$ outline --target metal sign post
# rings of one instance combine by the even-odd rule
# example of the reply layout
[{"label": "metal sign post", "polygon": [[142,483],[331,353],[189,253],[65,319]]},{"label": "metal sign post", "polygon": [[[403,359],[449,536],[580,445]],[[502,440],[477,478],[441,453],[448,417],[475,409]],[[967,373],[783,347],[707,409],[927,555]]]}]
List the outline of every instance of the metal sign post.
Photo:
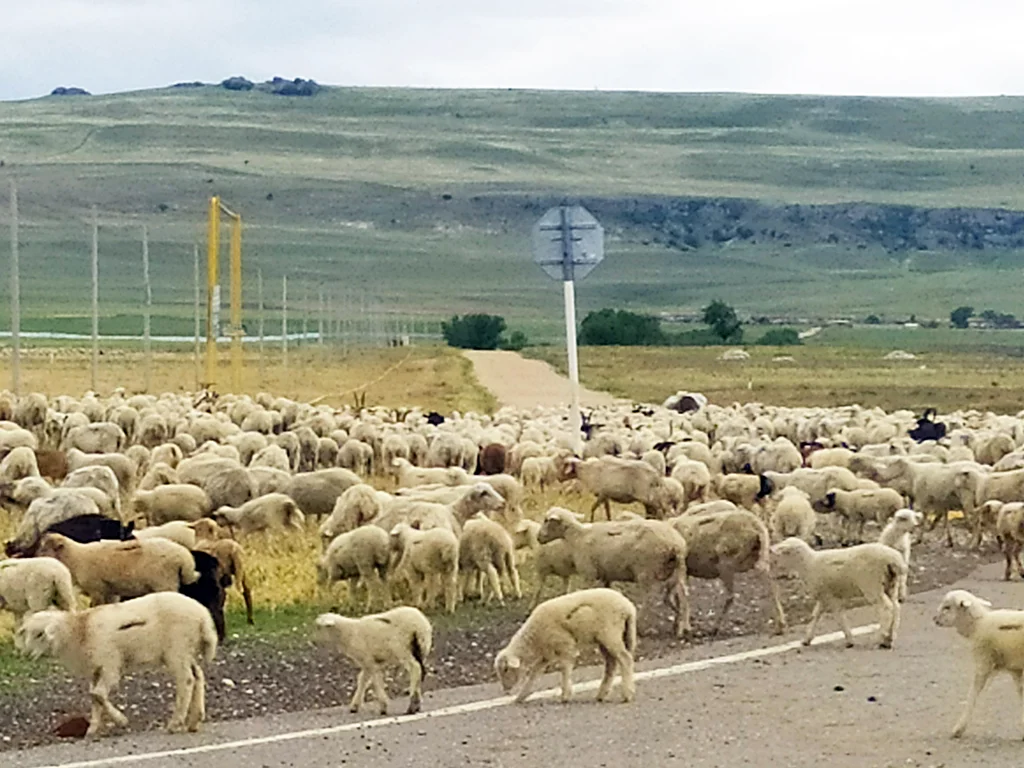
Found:
[{"label": "metal sign post", "polygon": [[603,229],[597,220],[582,206],[561,205],[548,210],[534,226],[532,236],[534,260],[551,278],[562,281],[566,327],[566,343],[571,395],[571,426],[575,443],[579,442],[581,431],[581,421],[579,401],[579,385],[574,282],[588,275],[603,259],[604,244]]}]

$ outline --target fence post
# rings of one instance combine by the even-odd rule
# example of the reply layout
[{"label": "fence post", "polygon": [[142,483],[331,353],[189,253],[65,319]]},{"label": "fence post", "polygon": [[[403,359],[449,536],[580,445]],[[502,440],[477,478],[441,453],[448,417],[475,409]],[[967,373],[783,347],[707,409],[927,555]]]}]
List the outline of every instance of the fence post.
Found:
[{"label": "fence post", "polygon": [[262,387],[265,380],[264,326],[264,305],[262,273],[261,269],[257,269],[258,316],[258,341],[260,386]]},{"label": "fence post", "polygon": [[145,292],[143,321],[144,363],[144,391],[148,393],[151,389],[152,361],[151,338],[151,312],[152,296],[150,279],[149,258],[148,227],[144,224],[142,234],[142,256],[144,291]]},{"label": "fence post", "polygon": [[91,369],[91,388],[93,392],[97,392],[98,364],[98,233],[99,229],[97,208],[94,204],[92,208],[93,220],[92,231],[91,270],[92,291],[91,295],[92,315],[92,346]]},{"label": "fence post", "polygon": [[15,181],[11,179],[10,188],[10,210],[11,270],[10,275],[12,354],[12,390],[15,395],[20,395],[20,286],[19,263],[19,222],[17,189]]},{"label": "fence post", "polygon": [[194,245],[193,253],[194,259],[194,268],[193,272],[194,284],[194,368],[195,387],[197,391],[200,388],[201,378],[200,370],[201,366],[200,359],[200,282],[199,259],[199,245]]},{"label": "fence post", "polygon": [[282,276],[282,314],[281,331],[282,345],[283,367],[286,372],[288,369],[288,354],[287,321],[287,275]]}]

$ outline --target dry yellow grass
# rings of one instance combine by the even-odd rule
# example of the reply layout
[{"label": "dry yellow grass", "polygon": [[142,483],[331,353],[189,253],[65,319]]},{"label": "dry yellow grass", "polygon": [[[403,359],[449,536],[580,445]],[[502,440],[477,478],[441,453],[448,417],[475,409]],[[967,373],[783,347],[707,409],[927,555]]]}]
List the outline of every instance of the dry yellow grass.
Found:
[{"label": "dry yellow grass", "polygon": [[[324,402],[337,407],[353,403],[353,391],[365,386],[366,405],[413,406],[449,412],[453,409],[491,411],[494,407],[493,398],[477,384],[470,363],[455,350],[440,346],[397,348],[354,348],[343,354],[338,348],[308,346],[290,351],[287,370],[279,350],[268,351],[262,376],[256,350],[246,348],[241,390],[252,395],[262,390],[307,402],[322,397]],[[38,347],[24,351],[22,359],[22,392],[39,391],[48,395],[85,393],[90,387],[90,349],[83,347]],[[103,348],[98,368],[97,389],[104,395],[121,386],[131,392],[144,391],[144,360],[142,352],[134,348]],[[154,351],[151,392],[183,392],[196,390],[196,370],[191,351]],[[216,391],[229,392],[231,379],[226,350],[222,350]],[[0,380],[5,386],[10,380],[10,358],[7,354],[0,361]]]}]

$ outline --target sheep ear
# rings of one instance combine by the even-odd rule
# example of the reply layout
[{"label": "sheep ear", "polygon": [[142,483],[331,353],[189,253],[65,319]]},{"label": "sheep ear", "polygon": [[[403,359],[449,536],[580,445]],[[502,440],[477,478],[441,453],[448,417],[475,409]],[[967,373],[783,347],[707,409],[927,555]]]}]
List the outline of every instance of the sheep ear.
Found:
[{"label": "sheep ear", "polygon": [[506,658],[506,664],[508,668],[512,669],[516,669],[520,668],[521,664],[520,659],[516,656],[510,656]]},{"label": "sheep ear", "polygon": [[52,647],[57,638],[58,632],[58,627],[56,622],[52,622],[46,626],[44,630],[44,635],[47,641],[48,645]]}]

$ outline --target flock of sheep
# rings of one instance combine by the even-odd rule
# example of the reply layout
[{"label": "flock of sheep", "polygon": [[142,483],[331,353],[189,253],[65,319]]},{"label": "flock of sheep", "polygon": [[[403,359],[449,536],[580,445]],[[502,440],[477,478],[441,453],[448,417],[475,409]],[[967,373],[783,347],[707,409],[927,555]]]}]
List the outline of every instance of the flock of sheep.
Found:
[{"label": "flock of sheep", "polygon": [[[757,404],[714,406],[697,394],[679,393],[660,406],[613,406],[592,411],[579,438],[570,433],[564,409],[500,410],[492,416],[383,409],[341,410],[267,396],[128,395],[120,390],[107,398],[0,394],[0,500],[17,521],[0,568],[0,601],[19,621],[14,644],[34,656],[51,655],[91,683],[90,735],[128,721],[108,698],[123,672],[134,666],[163,665],[175,678],[176,696],[169,730],[195,730],[205,717],[205,663],[225,636],[225,589],[237,585],[253,622],[247,539],[293,536],[315,525],[324,547],[315,567],[321,586],[346,580],[351,599],[385,611],[354,618],[325,612],[312,629],[360,668],[351,709],[357,712],[371,687],[381,712],[387,712],[386,667],[400,666],[409,673],[409,712],[419,711],[433,628],[424,611],[456,611],[461,601],[522,598],[519,570],[528,561],[537,578],[530,616],[493,660],[501,686],[523,702],[542,671],[559,669],[563,701],[572,698],[572,668],[583,649],[597,647],[606,663],[598,698],[605,699],[618,672],[624,701],[633,699],[633,653],[646,614],[669,608],[676,638],[690,638],[689,579],[719,580],[727,593],[712,630],[717,632],[734,601],[734,578],[745,571],[759,574],[772,597],[772,630],[787,628],[775,578],[791,575],[803,580],[815,606],[803,642],[811,643],[821,613],[836,612],[849,646],[854,642],[844,611],[865,602],[878,608],[881,647],[891,648],[897,636],[913,542],[940,524],[948,544],[955,544],[949,511],[960,510],[974,548],[992,536],[1019,573],[1024,532],[1024,418],[969,411],[944,415],[945,433],[938,440],[913,440],[914,413],[861,408],[783,408]],[[1024,674],[1024,613],[997,611],[970,593],[950,592],[935,620],[973,638],[979,672],[975,696],[994,670]],[[523,509],[537,489],[560,488],[564,502],[532,518]],[[641,608],[610,586],[630,581],[644,598]],[[541,602],[549,577],[561,578],[563,595]],[[92,606],[81,610],[76,587]],[[963,733],[974,696],[956,732]],[[569,591],[572,578],[589,588]]]}]

